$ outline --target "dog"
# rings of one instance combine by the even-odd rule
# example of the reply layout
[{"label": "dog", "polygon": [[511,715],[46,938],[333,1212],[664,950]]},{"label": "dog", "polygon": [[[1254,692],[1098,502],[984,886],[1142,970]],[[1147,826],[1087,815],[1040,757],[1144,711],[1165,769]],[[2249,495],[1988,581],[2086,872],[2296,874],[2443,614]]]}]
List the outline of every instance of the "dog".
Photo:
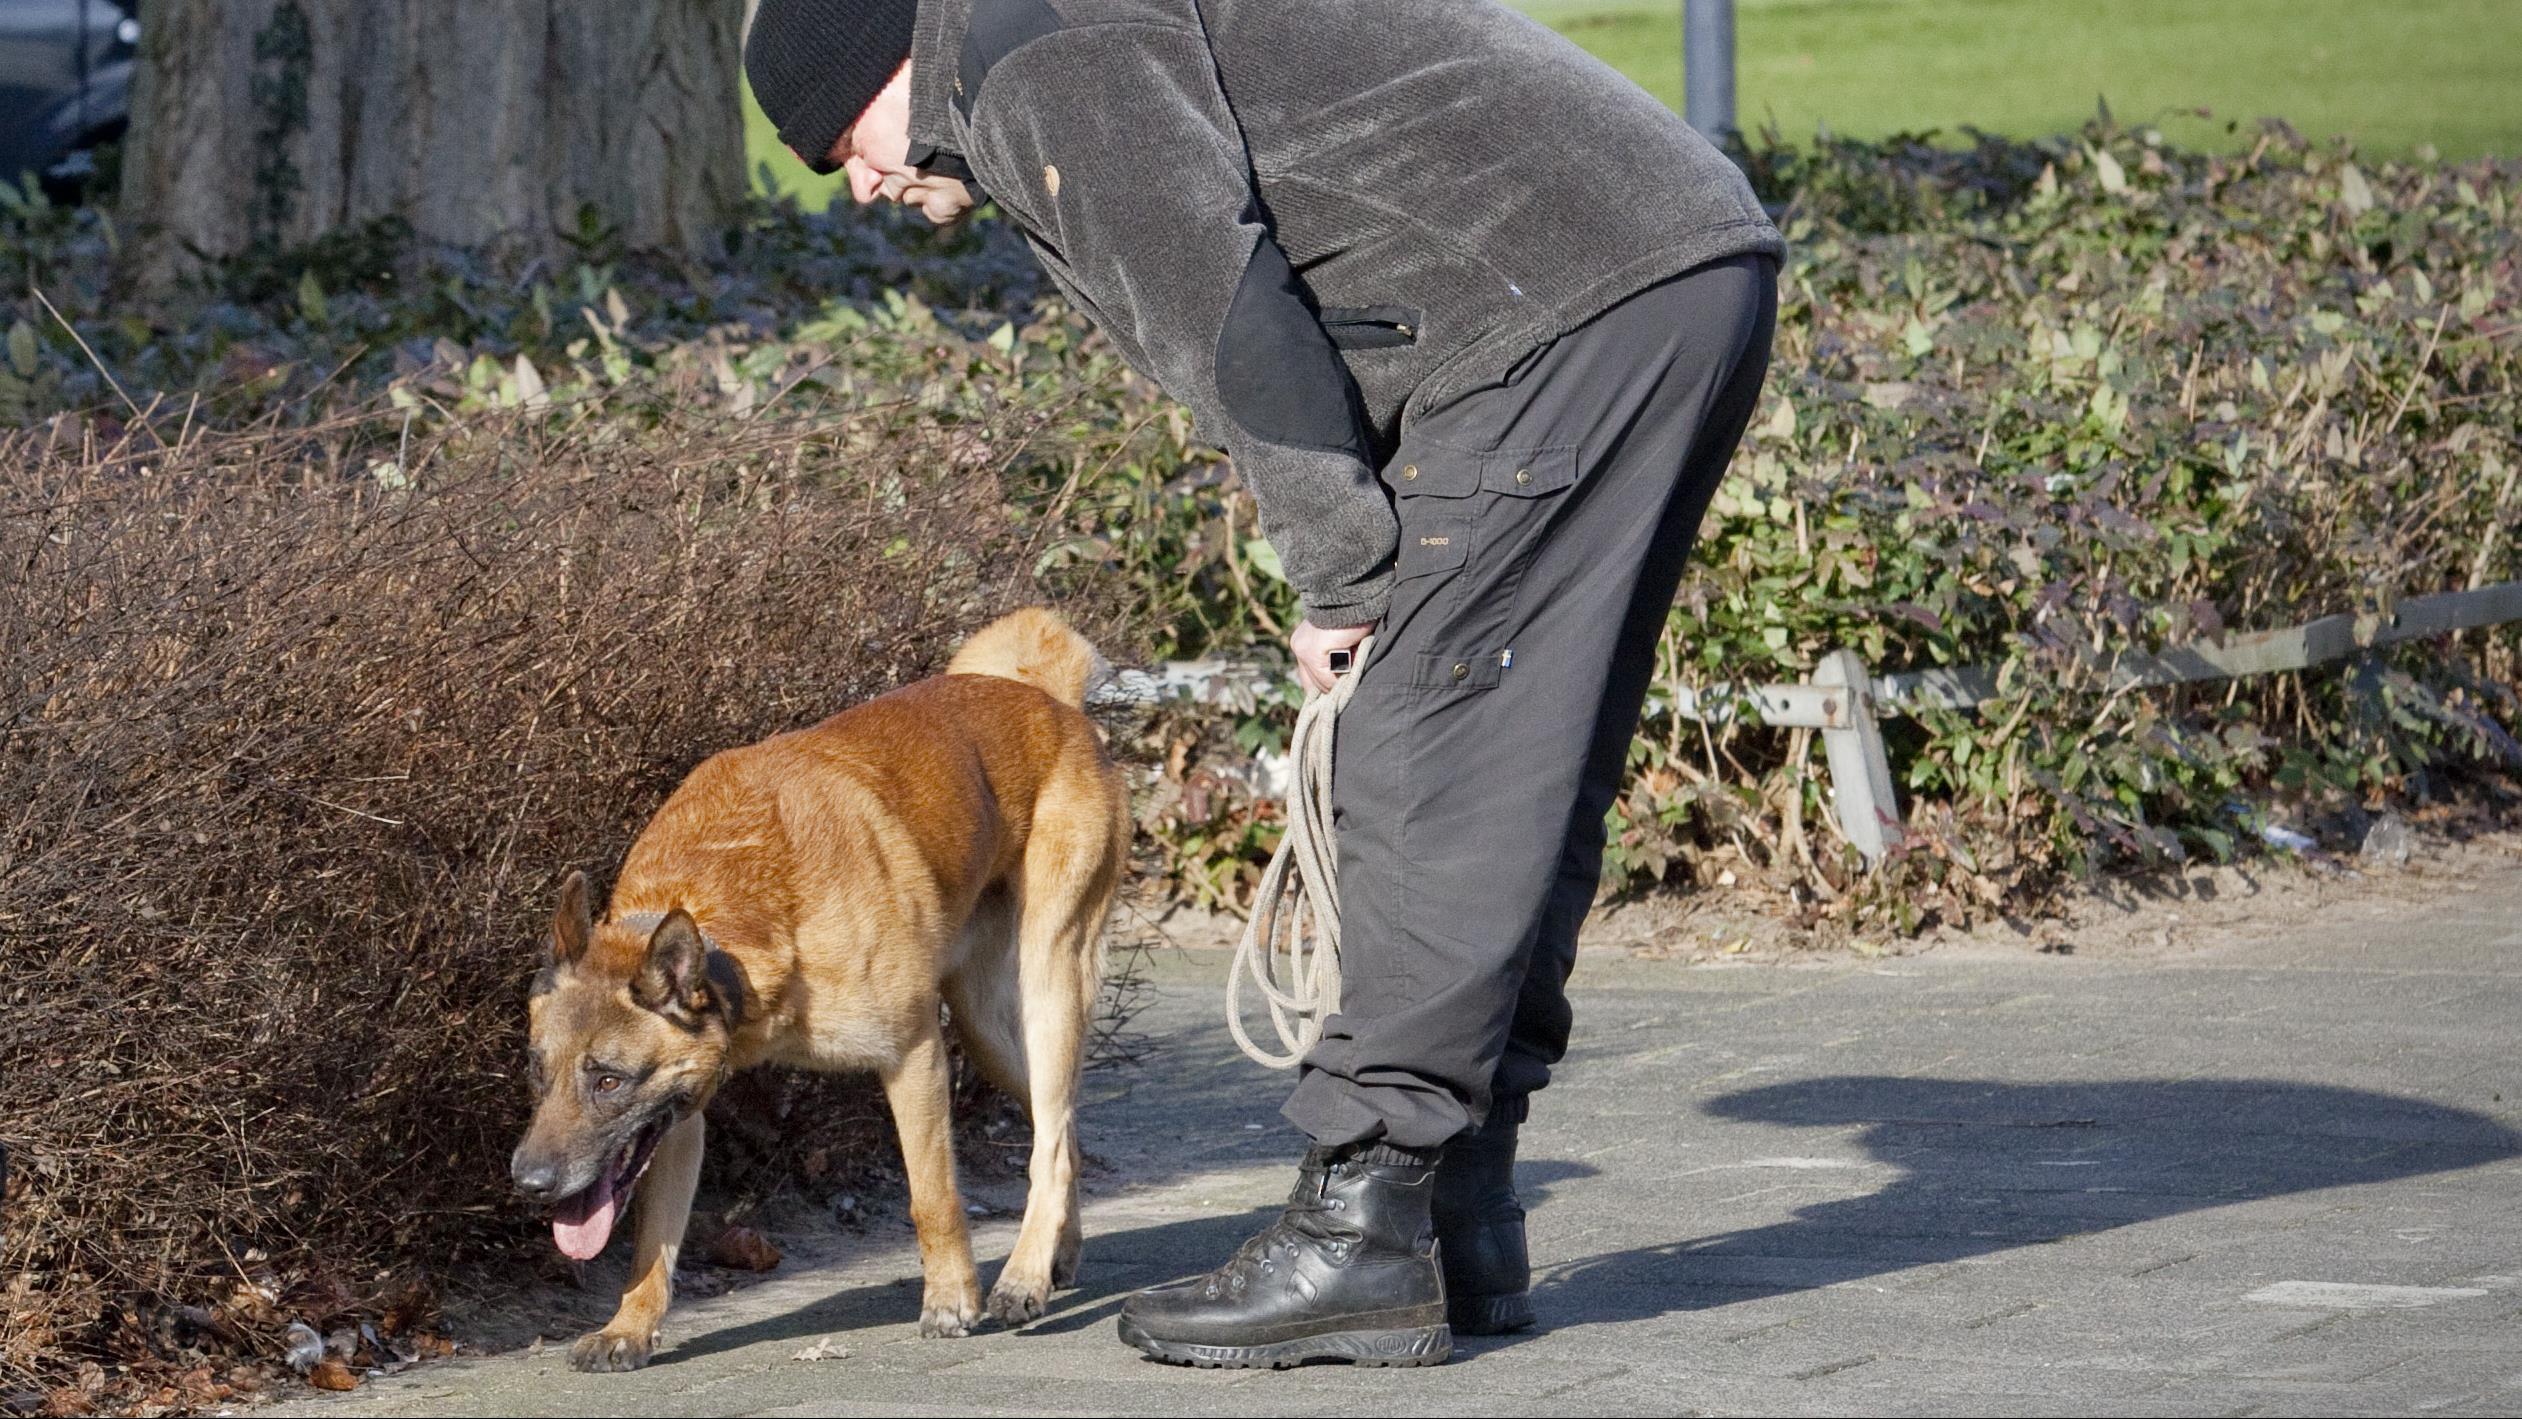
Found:
[{"label": "dog", "polygon": [[[924,1275],[923,1336],[966,1336],[983,1318],[1019,1325],[1040,1315],[1052,1290],[1074,1284],[1081,1246],[1075,1101],[1100,980],[1104,927],[1127,861],[1131,824],[1125,783],[1081,704],[1107,665],[1082,635],[1039,606],[993,621],[958,650],[945,671],[795,731],[708,758],[668,798],[628,851],[603,920],[593,919],[584,875],[566,878],[528,1008],[535,1113],[510,1163],[515,1186],[552,1209],[555,1242],[575,1260],[597,1256],[636,1188],[642,1192],[631,1278],[612,1321],[572,1345],[572,1365],[587,1372],[640,1369],[658,1343],[704,1150],[703,1107],[731,1072],[760,1063],[878,1072],[897,1126]],[[984,1304],[954,1170],[943,1003],[982,1075],[1026,1105],[1034,1130],[1025,1216],[1013,1250]]]}]

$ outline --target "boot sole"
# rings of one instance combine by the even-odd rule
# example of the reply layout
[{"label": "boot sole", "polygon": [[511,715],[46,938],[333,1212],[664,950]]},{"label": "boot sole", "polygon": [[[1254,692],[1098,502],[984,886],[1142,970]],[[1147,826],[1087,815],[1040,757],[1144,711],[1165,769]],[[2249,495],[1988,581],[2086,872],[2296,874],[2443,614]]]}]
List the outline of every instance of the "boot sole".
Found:
[{"label": "boot sole", "polygon": [[1119,1322],[1119,1338],[1151,1357],[1164,1362],[1206,1368],[1287,1368],[1318,1360],[1344,1361],[1366,1367],[1415,1367],[1441,1364],[1451,1356],[1452,1336],[1448,1325],[1333,1332],[1259,1346],[1228,1346],[1169,1341],[1149,1335],[1126,1315]]},{"label": "boot sole", "polygon": [[1449,1327],[1458,1334],[1476,1336],[1505,1334],[1531,1327],[1536,1319],[1527,1291],[1500,1295],[1448,1297],[1447,1308]]}]

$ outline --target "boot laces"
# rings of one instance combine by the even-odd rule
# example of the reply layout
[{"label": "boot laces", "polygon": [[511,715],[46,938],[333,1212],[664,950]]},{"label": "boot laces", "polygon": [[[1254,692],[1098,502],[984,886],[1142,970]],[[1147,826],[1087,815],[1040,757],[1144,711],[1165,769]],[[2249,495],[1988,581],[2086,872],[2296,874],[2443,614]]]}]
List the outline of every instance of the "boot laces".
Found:
[{"label": "boot laces", "polygon": [[1345,1261],[1354,1241],[1337,1226],[1323,1220],[1331,1214],[1346,1212],[1346,1200],[1327,1196],[1328,1173],[1308,1170],[1300,1179],[1278,1219],[1243,1242],[1224,1264],[1211,1274],[1203,1291],[1212,1300],[1224,1294],[1242,1295],[1257,1275],[1273,1273],[1278,1263],[1310,1245]]}]

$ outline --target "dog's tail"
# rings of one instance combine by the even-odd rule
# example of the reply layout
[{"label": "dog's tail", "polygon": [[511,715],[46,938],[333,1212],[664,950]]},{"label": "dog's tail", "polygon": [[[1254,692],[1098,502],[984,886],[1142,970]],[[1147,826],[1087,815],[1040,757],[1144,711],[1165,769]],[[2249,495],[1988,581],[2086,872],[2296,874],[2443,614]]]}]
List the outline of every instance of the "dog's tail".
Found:
[{"label": "dog's tail", "polygon": [[1071,706],[1082,708],[1089,691],[1111,675],[1111,666],[1090,642],[1049,607],[1035,606],[1012,611],[979,630],[958,649],[947,667],[947,673],[992,675],[1028,684]]}]

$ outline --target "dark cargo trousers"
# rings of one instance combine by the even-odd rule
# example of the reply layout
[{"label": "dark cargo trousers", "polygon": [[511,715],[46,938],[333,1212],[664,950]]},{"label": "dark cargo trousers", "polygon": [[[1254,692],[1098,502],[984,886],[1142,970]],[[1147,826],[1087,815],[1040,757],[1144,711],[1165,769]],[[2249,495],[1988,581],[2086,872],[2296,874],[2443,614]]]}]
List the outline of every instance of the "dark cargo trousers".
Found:
[{"label": "dark cargo trousers", "polygon": [[1306,1060],[1284,1115],[1324,1145],[1380,1138],[1411,1147],[1436,1146],[1498,1109],[1517,1117],[1565,1051],[1572,1021],[1564,987],[1599,878],[1606,812],[1618,790],[1662,630],[1700,521],[1755,405],[1766,370],[1774,321],[1776,263],[1762,255],[1710,264],[1636,294],[1544,348],[1508,383],[1472,394],[1411,425],[1384,474],[1401,523],[1397,586],[1368,663],[1336,726],[1333,794],[1342,917],[1343,1004]]}]

